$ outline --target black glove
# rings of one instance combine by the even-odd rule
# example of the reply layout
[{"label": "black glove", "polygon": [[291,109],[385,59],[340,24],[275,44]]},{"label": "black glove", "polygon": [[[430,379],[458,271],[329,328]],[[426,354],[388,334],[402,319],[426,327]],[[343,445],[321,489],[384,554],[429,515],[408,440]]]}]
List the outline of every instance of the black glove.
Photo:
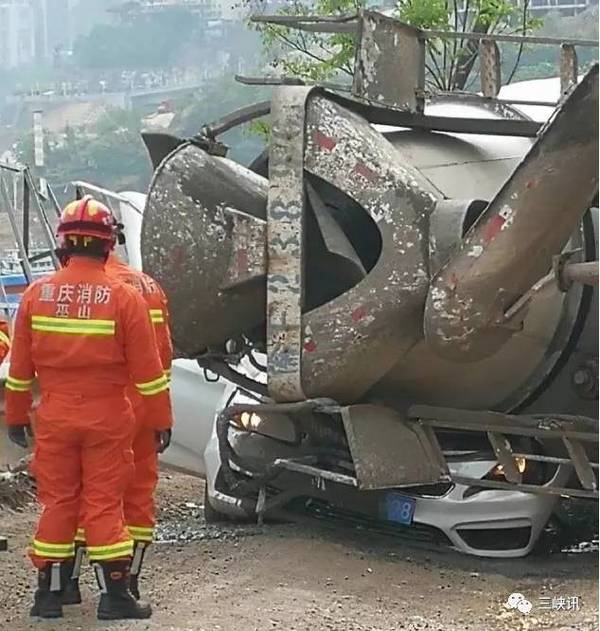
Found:
[{"label": "black glove", "polygon": [[160,454],[164,452],[169,446],[171,441],[171,436],[172,432],[170,428],[166,430],[159,430],[155,431],[156,448],[156,452]]},{"label": "black glove", "polygon": [[31,427],[28,423],[27,425],[8,426],[8,436],[11,441],[16,444],[23,448],[27,448],[29,446],[29,442],[33,434]]}]

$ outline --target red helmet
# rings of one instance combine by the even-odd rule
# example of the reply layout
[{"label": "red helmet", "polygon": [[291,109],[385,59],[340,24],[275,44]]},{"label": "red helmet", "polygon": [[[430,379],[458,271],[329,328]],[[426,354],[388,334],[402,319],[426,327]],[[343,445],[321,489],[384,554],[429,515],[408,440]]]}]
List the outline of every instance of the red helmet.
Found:
[{"label": "red helmet", "polygon": [[62,212],[57,229],[58,237],[77,236],[92,237],[110,242],[111,247],[115,244],[118,230],[117,222],[109,208],[105,205],[93,199],[89,194],[81,199],[69,203]]}]

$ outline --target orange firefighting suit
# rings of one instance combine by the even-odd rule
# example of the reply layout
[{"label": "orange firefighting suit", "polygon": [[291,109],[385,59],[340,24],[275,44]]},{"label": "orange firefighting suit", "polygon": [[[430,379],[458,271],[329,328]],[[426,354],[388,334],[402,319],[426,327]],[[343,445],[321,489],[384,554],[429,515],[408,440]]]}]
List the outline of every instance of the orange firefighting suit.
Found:
[{"label": "orange firefighting suit", "polygon": [[[123,500],[124,515],[126,526],[133,540],[142,543],[151,543],[154,535],[155,515],[154,493],[158,479],[158,457],[156,451],[155,436],[152,416],[153,412],[146,404],[145,397],[141,396],[133,384],[129,385],[127,395],[132,404],[136,421],[136,426],[133,442],[135,473],[127,487]],[[157,345],[164,373],[169,379],[173,352],[170,334],[167,298],[159,284],[146,274],[133,269],[121,261],[116,254],[110,253],[105,270],[112,277],[134,287],[145,299],[150,319],[154,326]],[[86,541],[84,529],[80,527],[77,532],[76,540],[80,542]]]},{"label": "orange firefighting suit", "polygon": [[163,372],[146,304],[138,292],[108,275],[102,261],[74,255],[65,268],[31,285],[25,292],[17,314],[13,336],[11,361],[6,386],[6,420],[8,425],[27,424],[31,403],[31,386],[36,375],[41,389],[41,401],[36,414],[33,472],[38,485],[38,497],[43,508],[31,552],[34,565],[40,568],[49,562],[73,557],[78,515],[82,508],[90,561],[106,561],[132,556],[133,543],[123,521],[122,497],[133,471],[133,454],[131,448],[135,420],[126,389],[131,382],[144,399],[155,429],[169,429],[172,420],[167,378]]},{"label": "orange firefighting suit", "polygon": [[3,362],[10,350],[10,341],[8,325],[6,321],[0,318],[0,364]]}]

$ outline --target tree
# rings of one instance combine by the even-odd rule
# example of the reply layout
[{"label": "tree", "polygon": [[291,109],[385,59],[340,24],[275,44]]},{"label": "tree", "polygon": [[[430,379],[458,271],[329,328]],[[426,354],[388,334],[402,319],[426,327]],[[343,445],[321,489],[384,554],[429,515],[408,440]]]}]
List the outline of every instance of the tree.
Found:
[{"label": "tree", "polygon": [[[513,33],[526,34],[539,25],[539,21],[531,18],[529,14],[529,0],[525,0],[521,6],[508,0],[399,0],[392,13],[400,20],[415,27],[440,31],[474,32],[484,34]],[[352,76],[356,47],[356,38],[349,34],[326,34],[305,32],[278,25],[259,24],[257,28],[261,31],[265,51],[274,58],[272,65],[287,74],[314,81]],[[475,40],[440,38],[427,40],[426,79],[429,86],[441,90],[465,89],[477,61],[478,47]],[[366,0],[317,0],[313,5],[298,0],[280,10],[283,15],[355,15],[366,6]]]},{"label": "tree", "polygon": [[[84,180],[114,190],[130,189],[144,191],[150,182],[151,166],[140,135],[140,113],[115,109],[103,115],[92,129],[69,127],[60,135],[45,134],[45,160],[44,175],[57,192],[63,191],[69,182],[75,180]],[[33,164],[33,142],[31,134],[23,136],[17,147],[18,159],[24,163]]]},{"label": "tree", "polygon": [[[282,26],[267,24],[259,24],[257,28],[261,34],[264,49],[267,55],[272,58],[271,66],[283,70],[284,74],[298,77],[313,81],[322,81],[352,75],[356,44],[355,37],[347,34],[334,34],[330,35],[300,31]],[[280,10],[279,14],[298,16],[307,15],[338,16],[355,14],[367,5],[365,0],[318,0],[313,4],[306,3],[301,0],[293,0]]]},{"label": "tree", "polygon": [[77,39],[74,48],[74,53],[77,64],[85,68],[96,69],[139,69],[165,67],[174,64],[185,47],[195,37],[200,37],[197,20],[193,19],[188,11],[174,9],[158,16],[152,16],[145,20],[116,25],[98,24],[93,27],[90,33]]},{"label": "tree", "polygon": [[[568,37],[598,40],[598,9],[596,5],[574,16],[564,16],[557,12],[551,12],[545,15],[543,27],[536,34],[559,38]],[[538,79],[558,75],[558,51],[556,47],[544,46],[537,46],[528,48],[523,55],[515,76],[516,80]],[[580,73],[584,72],[594,63],[598,60],[598,49],[593,47],[577,47],[578,60]],[[506,60],[507,65],[513,65],[515,51],[507,51]]]},{"label": "tree", "polygon": [[[42,172],[59,195],[70,181],[83,180],[113,190],[126,190],[147,191],[152,171],[148,153],[141,137],[141,111],[123,110],[115,108],[107,111],[91,128],[69,127],[60,134],[45,134],[45,166]],[[202,126],[217,120],[227,113],[247,104],[268,98],[268,89],[242,86],[230,77],[225,77],[211,83],[184,102],[176,104],[176,117],[168,132],[185,138],[196,135]],[[222,140],[231,147],[230,157],[243,164],[248,164],[259,155],[264,146],[260,139],[248,133],[246,129],[238,127],[223,135]],[[33,142],[32,133],[22,135],[16,149],[18,160],[33,165]]]}]

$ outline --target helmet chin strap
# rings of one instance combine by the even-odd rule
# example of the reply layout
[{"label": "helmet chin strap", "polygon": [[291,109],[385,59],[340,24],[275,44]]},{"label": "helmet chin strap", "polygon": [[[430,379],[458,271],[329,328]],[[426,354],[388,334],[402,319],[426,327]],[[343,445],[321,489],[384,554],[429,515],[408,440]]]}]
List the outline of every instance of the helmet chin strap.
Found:
[{"label": "helmet chin strap", "polygon": [[58,246],[54,251],[62,267],[65,267],[73,256],[88,256],[91,258],[99,259],[106,262],[109,256],[110,252],[114,250],[116,240],[118,240],[118,234],[117,239],[110,241],[105,241],[105,247],[101,253],[95,252],[85,252],[85,250],[80,249],[76,251],[73,251],[73,244],[69,242],[69,235],[67,235],[62,237]]},{"label": "helmet chin strap", "polygon": [[126,238],[124,232],[124,224],[120,223],[121,222],[116,222],[115,227],[116,225],[116,231],[117,243],[120,245],[124,245],[126,242]]}]

